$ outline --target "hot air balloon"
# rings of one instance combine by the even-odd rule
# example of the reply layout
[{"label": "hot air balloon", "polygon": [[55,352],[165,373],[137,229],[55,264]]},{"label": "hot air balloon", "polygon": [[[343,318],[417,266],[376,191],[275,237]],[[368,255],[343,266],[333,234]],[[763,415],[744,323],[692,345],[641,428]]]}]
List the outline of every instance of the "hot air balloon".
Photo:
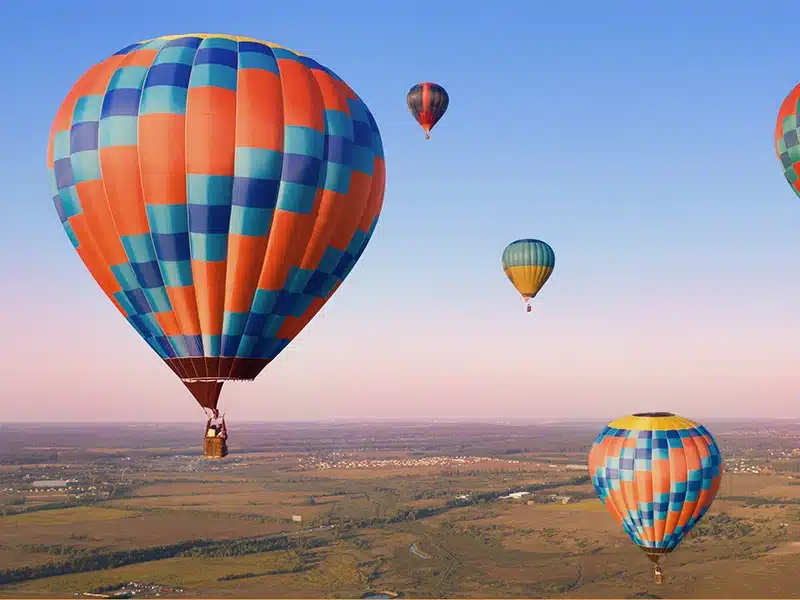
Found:
[{"label": "hot air balloon", "polygon": [[549,278],[554,268],[555,262],[555,255],[553,250],[546,242],[536,239],[520,239],[509,244],[505,249],[502,256],[502,266],[507,277],[522,296],[527,306],[527,312],[531,311],[530,300],[534,298]]},{"label": "hot air balloon", "polygon": [[641,548],[653,564],[656,583],[661,583],[662,573],[658,563],[662,555],[672,552],[708,510],[719,488],[722,472],[722,458],[715,440],[705,427],[682,417],[666,412],[632,414],[609,423],[597,437],[589,455],[589,471],[593,485],[600,499],[636,545]]},{"label": "hot air balloon", "polygon": [[188,34],[161,37],[130,45],[89,69],[75,84],[60,107],[51,128],[47,159],[56,209],[68,237],[90,273],[120,313],[187,387],[199,404],[216,416],[221,387],[229,380],[253,380],[311,320],[341,284],[361,256],[375,228],[383,201],[385,181],[384,155],[378,127],[366,105],[336,74],[312,59],[278,45],[244,37],[212,34]]},{"label": "hot air balloon", "polygon": [[430,139],[430,131],[444,115],[449,105],[449,97],[445,89],[437,83],[425,82],[412,86],[407,95],[407,104],[410,112],[425,131],[426,139]]},{"label": "hot air balloon", "polygon": [[798,123],[798,102],[800,102],[800,83],[790,93],[784,100],[779,110],[775,133],[775,142],[776,152],[783,168],[784,175],[796,195],[800,196],[800,157],[800,127]]}]

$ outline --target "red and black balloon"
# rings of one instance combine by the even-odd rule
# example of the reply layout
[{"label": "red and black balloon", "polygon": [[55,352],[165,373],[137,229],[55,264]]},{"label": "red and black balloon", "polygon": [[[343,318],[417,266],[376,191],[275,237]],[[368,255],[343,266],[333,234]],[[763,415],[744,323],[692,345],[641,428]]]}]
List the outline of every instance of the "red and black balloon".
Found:
[{"label": "red and black balloon", "polygon": [[412,87],[407,94],[408,109],[426,133],[426,139],[430,139],[430,131],[444,115],[449,105],[449,96],[445,89],[436,83],[428,82],[423,82]]}]

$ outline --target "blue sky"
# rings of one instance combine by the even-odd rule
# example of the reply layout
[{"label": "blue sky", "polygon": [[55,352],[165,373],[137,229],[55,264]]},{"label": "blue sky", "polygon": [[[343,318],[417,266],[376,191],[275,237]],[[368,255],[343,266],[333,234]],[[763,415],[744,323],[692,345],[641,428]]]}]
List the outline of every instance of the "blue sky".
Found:
[{"label": "blue sky", "polygon": [[[225,2],[143,1],[136,2],[6,3],[0,29],[4,91],[0,96],[0,123],[5,151],[0,161],[3,219],[0,223],[0,325],[14,358],[11,379],[23,400],[10,419],[69,418],[42,399],[34,363],[57,372],[61,353],[86,356],[86,368],[64,379],[64,393],[89,393],[94,370],[119,374],[119,396],[145,371],[155,378],[152,407],[184,392],[147,346],[126,325],[90,279],[62,231],[50,198],[45,159],[48,131],[55,112],[70,86],[88,67],[132,42],[172,33],[219,32],[266,39],[310,55],[345,79],[369,105],[382,132],[387,164],[387,191],[380,224],[362,260],[325,310],[254,384],[231,392],[238,410],[248,418],[328,416],[540,416],[609,415],[647,408],[652,396],[685,413],[796,416],[799,319],[797,315],[800,203],[782,177],[772,138],[778,108],[800,73],[790,41],[792,2],[667,2],[656,8],[639,2],[437,2],[420,5],[387,1]],[[537,236],[555,248],[556,268],[529,315],[502,273],[499,257],[508,241]],[[405,94],[413,84],[427,79],[444,85],[451,97],[450,108],[428,142],[405,108]],[[255,388],[259,395],[299,399],[281,407],[247,400]],[[190,418],[196,408],[181,398],[168,417]],[[376,386],[401,390],[384,403],[375,401]],[[333,393],[337,401],[303,405],[301,401]],[[548,391],[530,399],[543,377]],[[112,342],[96,339],[98,327]],[[117,356],[101,351],[110,342]],[[750,387],[729,382],[744,377]]]}]

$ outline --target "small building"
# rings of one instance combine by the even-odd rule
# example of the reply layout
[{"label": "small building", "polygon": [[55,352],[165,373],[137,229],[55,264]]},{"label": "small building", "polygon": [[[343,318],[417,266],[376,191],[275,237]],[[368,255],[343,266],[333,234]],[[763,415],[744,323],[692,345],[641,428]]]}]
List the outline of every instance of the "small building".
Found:
[{"label": "small building", "polygon": [[299,523],[302,522],[302,516],[298,515],[292,515],[292,521],[295,522]]},{"label": "small building", "polygon": [[515,492],[508,495],[508,498],[514,499],[518,499],[522,497],[530,494],[530,492],[524,491],[520,492]]},{"label": "small building", "polygon": [[35,488],[62,488],[68,485],[68,480],[40,480],[38,481],[34,481],[31,485]]}]

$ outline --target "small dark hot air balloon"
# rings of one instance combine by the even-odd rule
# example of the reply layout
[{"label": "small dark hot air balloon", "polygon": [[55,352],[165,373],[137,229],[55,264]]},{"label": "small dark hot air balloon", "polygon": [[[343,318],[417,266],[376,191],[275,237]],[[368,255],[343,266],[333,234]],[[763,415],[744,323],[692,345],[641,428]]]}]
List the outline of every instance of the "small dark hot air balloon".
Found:
[{"label": "small dark hot air balloon", "polygon": [[635,414],[612,421],[598,435],[589,454],[589,473],[598,497],[636,545],[644,552],[653,564],[655,582],[661,584],[662,576],[659,560],[663,555],[672,552],[705,514],[713,501],[721,482],[723,461],[715,440],[705,427],[682,417],[667,412]]},{"label": "small dark hot air balloon", "polygon": [[445,89],[437,83],[425,82],[412,86],[407,95],[407,105],[411,113],[426,133],[426,139],[430,139],[430,131],[444,115],[449,105],[449,97]]},{"label": "small dark hot air balloon", "polygon": [[[165,36],[127,46],[88,70],[73,87],[58,110],[51,129],[47,158],[56,210],[69,239],[94,279],[126,320],[186,386],[200,405],[218,418],[217,402],[224,382],[254,379],[302,330],[340,286],[362,254],[376,226],[384,198],[385,174],[383,147],[376,122],[365,104],[340,77],[314,60],[277,45],[249,38],[212,34]],[[227,436],[224,421],[210,432]]]}]

